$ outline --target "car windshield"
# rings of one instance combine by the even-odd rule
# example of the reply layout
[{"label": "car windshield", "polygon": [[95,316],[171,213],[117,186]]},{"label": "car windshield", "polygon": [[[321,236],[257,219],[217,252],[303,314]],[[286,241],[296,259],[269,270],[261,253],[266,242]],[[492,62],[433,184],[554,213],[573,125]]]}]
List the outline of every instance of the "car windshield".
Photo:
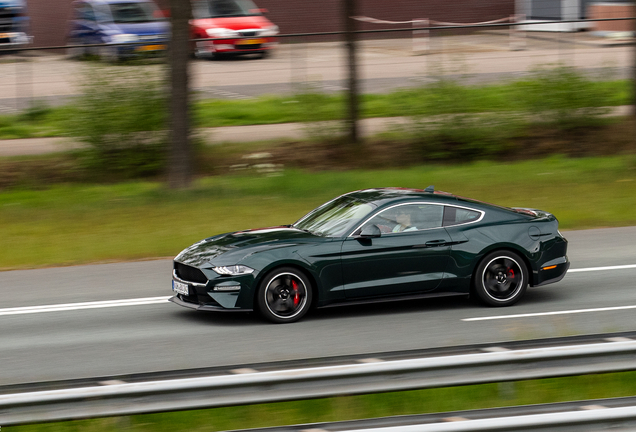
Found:
[{"label": "car windshield", "polygon": [[153,3],[149,2],[132,3],[128,2],[129,3],[114,3],[109,5],[112,16],[115,23],[135,23],[155,21],[163,18],[159,10]]},{"label": "car windshield", "polygon": [[210,18],[233,17],[249,16],[260,15],[261,13],[257,6],[250,0],[199,0],[193,3],[193,13],[194,17],[199,19]]},{"label": "car windshield", "polygon": [[374,206],[365,201],[358,200],[348,196],[343,196],[329,202],[311,212],[292,225],[295,228],[308,231],[316,235],[331,237],[340,237],[344,235],[369,214],[374,208]]}]

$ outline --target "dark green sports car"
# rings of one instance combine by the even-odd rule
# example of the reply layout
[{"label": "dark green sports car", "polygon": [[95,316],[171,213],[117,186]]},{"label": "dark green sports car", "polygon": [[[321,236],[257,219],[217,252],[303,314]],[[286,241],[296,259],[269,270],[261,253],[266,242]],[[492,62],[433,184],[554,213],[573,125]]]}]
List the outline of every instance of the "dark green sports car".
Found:
[{"label": "dark green sports car", "polygon": [[523,296],[527,286],[538,286],[562,280],[568,270],[567,241],[558,230],[558,221],[552,214],[534,209],[502,207],[428,189],[423,190],[393,188],[361,190],[340,196],[312,211],[292,225],[227,233],[205,239],[185,249],[174,260],[173,281],[174,303],[199,311],[257,311],[266,319],[276,323],[294,322],[304,316],[312,308],[364,302],[456,295],[473,295],[489,306],[510,306]]}]

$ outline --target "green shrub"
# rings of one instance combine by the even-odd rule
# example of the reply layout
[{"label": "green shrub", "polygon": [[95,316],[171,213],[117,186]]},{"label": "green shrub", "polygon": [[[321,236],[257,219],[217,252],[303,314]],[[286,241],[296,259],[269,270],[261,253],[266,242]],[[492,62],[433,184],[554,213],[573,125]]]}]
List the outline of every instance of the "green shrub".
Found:
[{"label": "green shrub", "polygon": [[128,68],[96,65],[87,67],[81,94],[78,98],[76,108],[65,122],[70,134],[86,144],[86,149],[79,152],[80,159],[84,167],[96,174],[119,178],[131,178],[156,174],[162,171],[166,163],[168,135],[166,130],[167,108],[166,93],[158,73],[149,73],[147,69]]},{"label": "green shrub", "polygon": [[18,119],[25,122],[35,122],[42,121],[51,113],[51,109],[45,102],[36,100],[24,111],[19,115]]},{"label": "green shrub", "polygon": [[432,120],[420,119],[415,124],[414,134],[415,144],[423,161],[447,160],[466,161],[480,159],[494,155],[512,147],[512,139],[517,135],[521,125],[513,116],[502,113],[494,114],[456,114],[439,116]]},{"label": "green shrub", "polygon": [[469,88],[451,80],[443,79],[417,90],[421,97],[419,112],[436,114],[412,116],[411,131],[417,148],[421,153],[422,161],[447,160],[473,160],[489,156],[508,148],[512,138],[516,136],[522,123],[517,115],[506,112],[495,112],[477,113],[480,102],[476,100]]},{"label": "green shrub", "polygon": [[602,116],[608,112],[607,106],[611,105],[611,95],[600,86],[572,67],[560,65],[552,68],[548,65],[534,70],[530,78],[519,82],[516,87],[515,95],[517,102],[527,115],[530,122],[549,124],[565,130],[597,125],[603,121]]}]

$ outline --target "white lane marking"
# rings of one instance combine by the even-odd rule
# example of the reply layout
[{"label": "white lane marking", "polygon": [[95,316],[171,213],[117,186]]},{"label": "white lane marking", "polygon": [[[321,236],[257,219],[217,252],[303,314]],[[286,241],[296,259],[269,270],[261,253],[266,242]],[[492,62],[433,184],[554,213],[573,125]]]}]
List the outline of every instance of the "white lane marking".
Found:
[{"label": "white lane marking", "polygon": [[62,304],[38,306],[22,307],[8,308],[0,309],[0,316],[9,315],[13,315],[28,314],[50,312],[68,311],[88,309],[104,308],[128,306],[135,306],[165,303],[172,296],[165,296],[161,297],[141,298],[122,300],[100,301],[90,302]]},{"label": "white lane marking", "polygon": [[583,268],[579,269],[572,269],[568,270],[567,274],[572,273],[582,272],[599,271],[615,270],[626,269],[636,268],[636,263],[631,265],[610,266],[602,267]]},{"label": "white lane marking", "polygon": [[636,309],[636,305],[632,305],[628,306],[610,307],[588,309],[572,310],[558,311],[534,313],[520,314],[513,315],[493,316],[484,317],[466,318],[460,320],[462,321],[477,321],[492,320],[509,319],[531,317],[558,315],[573,314],[595,312],[600,312],[621,310]]},{"label": "white lane marking", "polygon": [[[163,303],[167,302],[171,296],[166,296],[162,297],[140,298],[133,299],[89,302],[37,306],[21,307],[0,309],[0,316],[65,311],[128,306],[136,306]],[[530,316],[538,316],[590,312],[609,310],[629,309],[636,308],[636,306],[626,306],[615,308],[604,308],[573,311],[550,312],[535,314],[526,314],[495,317],[465,318],[461,321],[470,321],[500,319]],[[636,264],[630,265],[599,267],[576,269],[570,269],[568,273],[578,272],[626,269],[636,268]]]}]

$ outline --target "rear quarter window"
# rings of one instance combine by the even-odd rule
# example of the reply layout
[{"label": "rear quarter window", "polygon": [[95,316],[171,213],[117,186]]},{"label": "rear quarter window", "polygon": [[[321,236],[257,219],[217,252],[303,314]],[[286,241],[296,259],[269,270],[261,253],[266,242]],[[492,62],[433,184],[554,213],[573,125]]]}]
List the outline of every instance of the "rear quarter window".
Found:
[{"label": "rear quarter window", "polygon": [[444,213],[443,226],[450,226],[473,222],[478,220],[482,214],[479,212],[474,210],[449,206],[445,206]]}]

